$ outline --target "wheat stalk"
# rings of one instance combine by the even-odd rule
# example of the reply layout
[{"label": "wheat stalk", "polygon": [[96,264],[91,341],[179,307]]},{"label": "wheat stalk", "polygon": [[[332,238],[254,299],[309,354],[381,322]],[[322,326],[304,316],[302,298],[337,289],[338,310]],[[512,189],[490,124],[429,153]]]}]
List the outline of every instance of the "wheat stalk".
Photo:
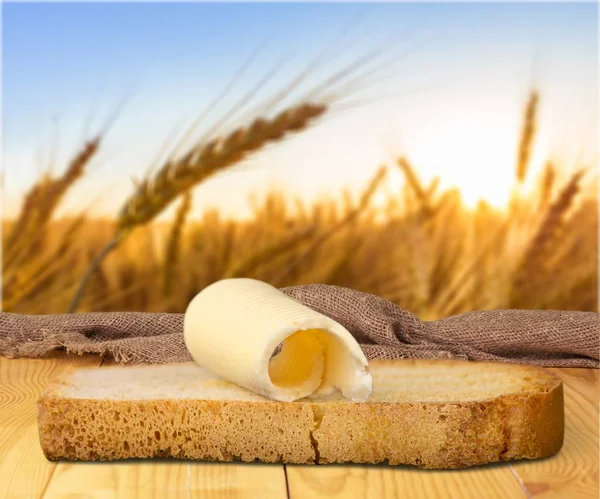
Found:
[{"label": "wheat stalk", "polygon": [[425,189],[423,188],[419,179],[413,167],[406,157],[401,157],[397,159],[397,164],[403,172],[408,182],[408,183],[415,193],[417,197],[421,202],[425,202],[426,194]]},{"label": "wheat stalk", "polygon": [[534,89],[530,94],[524,113],[524,117],[517,157],[516,176],[518,183],[522,183],[527,175],[536,128],[536,124],[539,98],[539,94]]},{"label": "wheat stalk", "polygon": [[62,176],[55,178],[45,175],[26,195],[18,217],[6,241],[8,251],[4,259],[4,269],[10,266],[18,265],[28,258],[42,238],[44,227],[52,216],[56,208],[66,193],[83,175],[86,167],[99,148],[101,137],[99,136],[86,143],[84,147],[72,160]]},{"label": "wheat stalk", "polygon": [[235,247],[235,242],[237,235],[237,227],[235,221],[228,221],[225,225],[223,235],[219,247],[219,252],[220,258],[218,262],[218,269],[223,273],[225,273],[226,269],[230,266]]},{"label": "wheat stalk", "polygon": [[352,261],[352,259],[361,249],[365,242],[361,240],[354,240],[352,246],[352,251],[345,251],[340,254],[323,274],[322,283],[336,284],[340,281],[342,277],[347,275],[348,264]]},{"label": "wheat stalk", "polygon": [[3,310],[11,310],[22,300],[34,295],[39,291],[44,288],[51,278],[60,272],[65,266],[65,259],[68,255],[72,238],[81,228],[85,222],[85,216],[82,215],[75,219],[63,236],[59,245],[48,257],[33,260],[25,266],[20,266],[10,269],[11,271],[3,274],[3,288],[7,291],[3,297]]},{"label": "wheat stalk", "polygon": [[565,218],[580,188],[580,181],[586,171],[580,170],[572,175],[569,181],[561,191],[555,201],[549,206],[542,222],[536,234],[526,251],[514,277],[511,301],[514,303],[527,295],[535,278],[543,269],[546,256],[551,252],[550,248],[557,242],[565,223]]},{"label": "wheat stalk", "polygon": [[311,236],[314,233],[315,227],[310,227],[293,233],[265,246],[250,254],[225,273],[224,278],[229,278],[244,277],[249,275],[262,265],[268,262],[273,258],[297,246]]},{"label": "wheat stalk", "polygon": [[350,211],[338,222],[331,227],[319,237],[302,253],[294,260],[277,276],[272,280],[272,284],[277,286],[284,282],[299,265],[308,258],[324,243],[336,233],[343,228],[354,221],[368,206],[374,194],[387,175],[386,167],[382,165],[372,179],[363,193],[356,208]]},{"label": "wheat stalk", "polygon": [[42,223],[48,220],[68,189],[78,180],[83,176],[86,166],[97,151],[100,143],[100,137],[86,143],[83,148],[72,160],[63,175],[57,178],[53,178],[47,175],[43,177],[41,181],[32,188],[25,198],[21,212],[8,239],[8,244],[14,244],[17,237],[21,236],[31,217],[32,212],[37,208],[38,214],[38,222]]},{"label": "wheat stalk", "polygon": [[423,186],[415,170],[407,158],[403,157],[398,158],[396,163],[404,174],[409,186],[411,187],[419,203],[421,212],[427,216],[431,216],[433,212],[430,201],[430,197],[434,194],[439,182],[439,178],[433,180],[432,184],[426,189]]},{"label": "wheat stalk", "polygon": [[154,176],[143,181],[131,197],[126,201],[117,218],[116,231],[114,237],[91,263],[80,284],[69,307],[69,312],[75,311],[80,303],[82,293],[95,267],[134,229],[152,220],[172,203],[174,199],[217,172],[224,170],[246,158],[249,154],[263,148],[270,143],[277,141],[294,132],[300,131],[306,128],[327,111],[328,107],[323,104],[304,103],[284,110],[272,119],[257,118],[247,127],[239,127],[224,138],[216,138],[201,146],[193,148],[179,160],[169,161]]},{"label": "wheat stalk", "polygon": [[448,316],[456,309],[457,305],[464,296],[464,292],[473,278],[477,275],[477,271],[490,251],[500,244],[505,233],[505,228],[503,225],[493,233],[485,244],[481,246],[475,255],[461,268],[455,269],[455,273],[450,279],[446,286],[439,294],[431,305],[437,316],[442,317]]},{"label": "wheat stalk", "polygon": [[585,301],[591,301],[597,305],[597,292],[598,240],[596,236],[598,225],[597,204],[586,199],[568,219],[561,236],[561,246],[554,246],[546,261],[550,264],[551,272],[546,273],[542,281],[537,284],[539,289],[543,289],[542,301],[535,305],[556,309],[587,310],[593,309],[594,305],[585,305]]},{"label": "wheat stalk", "polygon": [[533,240],[529,250],[529,257],[543,253],[553,241],[555,236],[564,222],[564,218],[580,189],[580,182],[585,172],[581,170],[574,173],[555,201],[549,208],[537,234]]},{"label": "wheat stalk", "polygon": [[407,263],[407,273],[410,277],[411,287],[410,285],[411,295],[416,303],[417,313],[421,311],[431,299],[431,267],[428,261],[428,254],[430,251],[429,242],[425,240],[426,231],[431,227],[422,223],[422,218],[420,214],[416,216],[409,216],[410,223],[412,227],[408,234],[407,241],[409,256]]},{"label": "wheat stalk", "polygon": [[191,190],[184,194],[174,220],[172,224],[167,244],[165,255],[165,263],[163,287],[163,293],[166,297],[171,293],[173,278],[179,261],[182,233],[188,215],[192,207],[192,199]]},{"label": "wheat stalk", "polygon": [[224,138],[217,138],[198,148],[194,148],[177,161],[167,162],[153,178],[142,182],[135,193],[126,202],[117,218],[117,231],[122,234],[150,221],[161,212],[178,196],[215,173],[243,160],[252,152],[265,147],[268,143],[276,141],[291,133],[305,129],[328,109],[325,105],[306,103],[287,109],[271,120],[259,118],[246,128],[238,128]]},{"label": "wheat stalk", "polygon": [[431,200],[434,197],[438,190],[440,183],[441,180],[439,176],[437,176],[432,179],[432,181],[428,187],[425,192],[425,196],[427,200]]},{"label": "wheat stalk", "polygon": [[[359,248],[361,242],[356,242],[355,244],[348,246],[342,243],[334,245],[337,250],[335,253],[328,253],[329,258],[319,259],[319,265],[302,274],[301,279],[298,284],[308,283],[309,284],[317,283],[328,284],[339,284],[337,280],[342,276],[352,258],[355,254],[355,250]],[[348,247],[352,247],[352,251],[348,251]]]},{"label": "wheat stalk", "polygon": [[551,198],[555,180],[556,174],[556,170],[552,162],[548,161],[545,166],[542,175],[540,182],[540,207],[545,208],[548,204]]}]

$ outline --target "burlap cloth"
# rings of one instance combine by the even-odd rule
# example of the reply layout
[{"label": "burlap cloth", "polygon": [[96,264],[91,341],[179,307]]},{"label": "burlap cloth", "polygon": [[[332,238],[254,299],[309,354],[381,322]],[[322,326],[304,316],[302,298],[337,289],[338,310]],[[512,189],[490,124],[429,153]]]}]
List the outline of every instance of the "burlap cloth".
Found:
[{"label": "burlap cloth", "polygon": [[[317,284],[282,289],[284,293],[341,323],[354,335],[369,359],[421,358],[426,359],[450,358],[534,364],[549,367],[600,367],[600,314],[593,312],[523,310],[502,310],[470,312],[436,321],[424,322],[407,311],[384,299],[357,291],[334,286]],[[4,313],[0,314],[0,355],[8,357],[41,357],[60,347],[76,353],[96,353],[110,356],[122,363],[159,363],[191,361],[182,339],[183,314],[115,312],[101,313],[44,315],[27,315]]]}]

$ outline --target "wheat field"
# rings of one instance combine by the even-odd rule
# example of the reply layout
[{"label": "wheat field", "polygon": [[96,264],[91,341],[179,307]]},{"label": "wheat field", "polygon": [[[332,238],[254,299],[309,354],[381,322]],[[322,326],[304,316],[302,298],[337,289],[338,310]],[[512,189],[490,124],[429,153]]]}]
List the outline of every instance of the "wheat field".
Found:
[{"label": "wheat field", "polygon": [[[42,314],[72,311],[158,311],[183,312],[193,296],[210,283],[226,277],[254,277],[280,287],[311,283],[336,284],[383,296],[427,321],[476,309],[519,308],[598,310],[597,274],[598,268],[598,207],[592,171],[583,169],[567,175],[564,168],[549,161],[535,180],[535,191],[525,194],[521,187],[528,176],[530,151],[534,141],[538,94],[533,91],[523,113],[523,125],[515,165],[506,165],[515,171],[515,184],[509,205],[500,211],[481,201],[474,209],[466,206],[458,189],[440,190],[437,178],[429,186],[421,183],[418,170],[405,156],[381,168],[356,200],[340,186],[340,203],[328,198],[311,204],[274,190],[253,206],[253,216],[247,221],[226,220],[217,210],[204,211],[199,220],[189,220],[193,207],[191,191],[214,173],[228,168],[271,143],[303,130],[328,109],[323,104],[307,103],[285,110],[270,120],[258,118],[221,139],[214,139],[188,151],[179,159],[166,162],[154,175],[144,179],[114,219],[91,219],[85,212],[58,220],[54,215],[64,197],[87,174],[86,165],[102,146],[101,136],[87,143],[60,176],[44,175],[24,197],[18,218],[3,221],[3,311]],[[401,171],[406,181],[401,196],[388,195],[382,207],[372,202],[391,168]],[[170,203],[178,203],[174,219],[169,224],[154,220]]]}]

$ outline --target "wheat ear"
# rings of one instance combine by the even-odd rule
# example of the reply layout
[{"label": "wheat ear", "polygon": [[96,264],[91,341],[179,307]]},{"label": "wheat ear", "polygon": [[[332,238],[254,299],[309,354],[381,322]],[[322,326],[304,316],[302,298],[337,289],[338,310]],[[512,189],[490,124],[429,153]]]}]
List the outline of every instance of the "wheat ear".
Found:
[{"label": "wheat ear", "polygon": [[397,164],[404,174],[408,183],[414,192],[417,199],[420,205],[420,210],[425,216],[429,216],[433,214],[433,212],[430,201],[430,197],[435,191],[439,182],[434,180],[431,185],[426,190],[423,186],[415,170],[408,160],[408,159],[404,157],[397,158]]},{"label": "wheat ear", "polygon": [[565,223],[565,217],[580,189],[580,181],[586,171],[580,170],[573,174],[569,181],[561,191],[556,199],[548,208],[545,216],[535,236],[528,247],[518,268],[513,282],[512,297],[511,301],[515,303],[516,296],[525,296],[536,275],[543,270],[543,263],[552,245],[556,243],[558,238]]},{"label": "wheat ear", "polygon": [[134,229],[152,220],[167,207],[180,195],[217,172],[224,170],[246,158],[250,154],[294,132],[301,131],[326,112],[327,105],[306,103],[286,109],[272,119],[257,118],[247,127],[238,128],[224,138],[216,138],[202,146],[193,148],[180,159],[168,162],[160,169],[154,177],[141,182],[135,193],[126,201],[117,218],[117,227],[114,237],[91,263],[79,286],[69,307],[69,312],[75,311],[80,303],[82,293],[95,267]]},{"label": "wheat ear", "polygon": [[319,247],[340,230],[351,223],[368,207],[371,200],[378,188],[387,176],[387,171],[385,166],[381,166],[374,176],[363,193],[356,208],[348,212],[344,218],[330,228],[319,237],[302,253],[293,261],[277,276],[272,280],[272,284],[277,286],[283,283],[301,263],[311,256]]},{"label": "wheat ear", "polygon": [[72,159],[63,175],[57,178],[46,175],[37,183],[33,187],[26,195],[18,217],[7,239],[7,245],[11,252],[6,257],[6,262],[10,262],[16,253],[24,254],[22,244],[31,244],[33,232],[42,228],[52,216],[56,208],[68,190],[83,176],[86,166],[97,152],[100,141],[100,136],[86,143],[83,149]]},{"label": "wheat ear", "polygon": [[307,128],[310,123],[324,113],[327,109],[325,105],[308,103],[293,107],[282,112],[271,120],[258,118],[248,128],[238,128],[224,138],[217,138],[198,148],[194,148],[177,161],[169,162],[162,167],[153,178],[142,182],[135,193],[125,203],[117,219],[117,230],[121,233],[125,233],[140,225],[147,223],[160,213],[178,196],[215,173],[243,160],[251,153],[264,147],[269,143],[281,139],[287,134]]},{"label": "wheat ear", "polygon": [[7,311],[14,310],[18,303],[27,298],[35,297],[36,293],[45,288],[64,267],[72,239],[81,229],[85,222],[85,216],[82,215],[75,219],[63,236],[62,240],[58,247],[47,257],[32,260],[23,266],[10,267],[3,275],[3,310]]},{"label": "wheat ear", "polygon": [[545,208],[548,204],[551,198],[556,176],[556,170],[552,162],[548,161],[545,166],[540,180],[540,207]]},{"label": "wheat ear", "polygon": [[522,183],[527,175],[536,128],[537,115],[539,99],[539,94],[534,89],[530,94],[524,113],[524,119],[517,156],[516,177],[518,182]]},{"label": "wheat ear", "polygon": [[312,226],[285,236],[275,242],[268,244],[254,252],[242,260],[232,268],[226,272],[224,278],[231,278],[244,277],[248,276],[258,268],[277,256],[291,249],[296,247],[312,235],[316,228]]}]

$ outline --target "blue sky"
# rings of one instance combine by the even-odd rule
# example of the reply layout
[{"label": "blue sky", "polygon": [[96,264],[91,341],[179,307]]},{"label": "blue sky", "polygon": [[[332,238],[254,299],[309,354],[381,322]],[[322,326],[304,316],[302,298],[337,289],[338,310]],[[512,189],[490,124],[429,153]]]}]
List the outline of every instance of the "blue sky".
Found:
[{"label": "blue sky", "polygon": [[140,177],[176,126],[188,123],[212,101],[258,48],[263,47],[236,85],[204,123],[206,129],[267,71],[282,60],[286,62],[259,94],[256,105],[287,83],[349,25],[353,26],[339,45],[314,77],[297,91],[296,97],[369,49],[382,46],[387,54],[400,53],[406,44],[411,54],[351,95],[366,105],[332,116],[324,124],[258,156],[246,171],[222,176],[197,189],[197,210],[213,205],[230,214],[243,214],[248,194],[275,185],[308,198],[324,192],[338,193],[345,185],[358,189],[390,155],[406,153],[427,179],[440,174],[447,184],[459,185],[472,202],[482,196],[500,204],[508,193],[522,106],[532,85],[539,87],[542,96],[537,164],[552,154],[568,165],[578,159],[593,160],[597,123],[597,6],[593,4],[384,4],[365,6],[359,4],[105,3],[3,4],[3,156],[7,215],[18,208],[18,200],[48,162],[56,135],[59,141],[56,171],[60,169],[81,142],[87,117],[93,115],[90,132],[97,131],[125,94],[133,97],[108,134],[93,172],[70,197],[66,208],[79,206],[94,193],[102,197],[99,213],[114,214],[131,188],[130,177]]}]

